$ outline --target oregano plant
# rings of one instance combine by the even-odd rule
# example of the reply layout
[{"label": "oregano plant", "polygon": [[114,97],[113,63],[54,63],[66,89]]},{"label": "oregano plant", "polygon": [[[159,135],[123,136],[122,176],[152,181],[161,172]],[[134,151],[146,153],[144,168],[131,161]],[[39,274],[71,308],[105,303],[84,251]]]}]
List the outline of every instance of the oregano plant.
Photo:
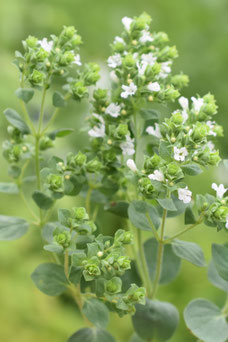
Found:
[{"label": "oregano plant", "polygon": [[[223,136],[223,128],[214,121],[217,106],[213,95],[195,96],[189,100],[181,95],[182,88],[188,85],[188,76],[182,73],[173,75],[172,66],[178,54],[175,46],[170,46],[166,32],[150,32],[151,17],[145,13],[138,17],[122,19],[123,31],[111,45],[112,53],[107,62],[110,72],[110,90],[96,87],[100,69],[96,63],[81,63],[79,50],[82,40],[73,26],[65,27],[59,35],[41,39],[31,36],[23,41],[23,52],[16,51],[14,62],[18,70],[20,86],[15,92],[21,106],[16,109],[8,108],[3,112],[8,124],[8,139],[3,144],[3,154],[9,164],[10,182],[0,183],[0,192],[11,194],[22,200],[28,213],[27,218],[0,216],[0,240],[12,240],[20,238],[30,229],[39,229],[44,243],[47,262],[37,266],[31,276],[34,285],[46,295],[57,296],[68,291],[84,319],[85,326],[75,332],[70,332],[68,342],[114,342],[115,338],[106,330],[110,310],[120,316],[131,315],[133,328],[135,332],[129,341],[134,342],[168,341],[174,335],[179,323],[179,313],[174,303],[165,302],[159,295],[159,287],[174,280],[179,273],[182,260],[186,260],[197,267],[207,267],[203,251],[197,243],[183,240],[184,234],[202,224],[213,228],[215,234],[228,228],[228,199],[224,185],[213,183],[208,194],[193,194],[188,185],[188,176],[197,176],[209,166],[217,166],[221,161],[216,145],[217,138]],[[228,342],[228,302],[222,308],[203,298],[191,301],[183,313],[187,328],[199,341],[212,342]],[[67,113],[68,101],[83,101],[90,102],[90,113],[83,129],[88,131],[89,142],[84,149],[78,150],[77,146],[62,159],[57,151],[50,156],[46,151],[54,148],[57,139],[61,139],[79,129],[75,127],[65,128],[55,126],[55,120],[61,112]],[[208,279],[217,288],[228,294],[228,245],[212,244],[212,259],[208,268]],[[121,224],[112,236],[102,234],[105,230],[98,215],[103,208],[110,217],[117,215]],[[66,196],[79,197],[85,202],[82,207],[61,207],[61,199]],[[170,234],[169,219],[178,216],[183,217],[182,223],[174,235]],[[47,98],[52,100],[52,110],[46,110]],[[33,114],[39,102],[39,116]],[[27,190],[26,183],[33,187],[32,194]],[[171,110],[169,103],[174,103],[176,110]],[[164,117],[164,107],[170,113]],[[30,204],[34,200],[37,210]]]}]

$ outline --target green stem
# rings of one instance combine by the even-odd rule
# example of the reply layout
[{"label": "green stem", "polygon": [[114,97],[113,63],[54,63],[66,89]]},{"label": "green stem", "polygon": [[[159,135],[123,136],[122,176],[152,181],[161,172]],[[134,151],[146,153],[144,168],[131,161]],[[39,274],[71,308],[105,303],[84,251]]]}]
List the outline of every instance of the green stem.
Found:
[{"label": "green stem", "polygon": [[69,253],[66,249],[64,256],[64,272],[67,279],[69,279]]},{"label": "green stem", "polygon": [[158,246],[157,258],[156,269],[155,277],[154,282],[153,291],[151,297],[151,298],[155,298],[159,284],[161,274],[163,257],[164,249],[164,241],[165,225],[167,213],[167,211],[168,210],[164,209],[163,214],[161,228],[161,233],[160,240]]},{"label": "green stem", "polygon": [[[33,134],[34,136],[36,133],[35,128],[33,124],[32,120],[31,120],[29,115],[25,104],[24,101],[20,100],[20,104],[24,115],[24,118],[29,127]],[[21,83],[20,84],[21,88],[24,88],[24,73],[22,73]]]},{"label": "green stem", "polygon": [[152,221],[150,217],[148,212],[147,211],[146,216],[148,221],[150,225],[154,235],[157,241],[161,240],[160,239],[160,238],[156,229],[154,226]]},{"label": "green stem", "polygon": [[89,187],[86,198],[85,204],[87,213],[88,213],[88,214],[90,218],[91,212],[91,196],[93,189],[90,185]]},{"label": "green stem", "polygon": [[41,104],[40,113],[38,127],[38,136],[40,136],[43,120],[44,114],[44,109],[46,94],[47,90],[47,86],[45,84],[44,87],[42,97]]},{"label": "green stem", "polygon": [[184,234],[194,228],[201,223],[202,223],[202,219],[200,219],[200,220],[190,226],[187,227],[181,231],[175,234],[169,238],[164,240],[164,244],[167,244],[171,242],[178,237]]}]

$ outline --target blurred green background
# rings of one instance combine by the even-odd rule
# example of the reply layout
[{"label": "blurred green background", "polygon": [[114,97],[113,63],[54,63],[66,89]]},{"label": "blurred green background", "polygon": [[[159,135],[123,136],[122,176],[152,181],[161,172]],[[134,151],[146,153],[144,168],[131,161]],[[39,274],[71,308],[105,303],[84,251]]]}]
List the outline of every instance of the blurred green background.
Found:
[{"label": "blurred green background", "polygon": [[[190,85],[184,92],[184,96],[203,95],[209,91],[216,95],[219,107],[218,122],[224,126],[225,136],[220,140],[219,147],[224,158],[228,158],[228,100],[227,96],[228,86],[228,50],[227,46],[228,36],[228,0],[117,0],[113,1],[103,0],[8,0],[0,2],[0,67],[0,112],[8,106],[19,108],[14,92],[18,86],[18,77],[16,69],[11,63],[16,49],[21,50],[21,41],[31,34],[41,38],[52,33],[58,34],[63,25],[74,25],[83,37],[82,59],[88,61],[97,61],[104,69],[104,62],[110,54],[109,44],[122,30],[120,21],[123,16],[135,16],[146,10],[153,18],[153,29],[166,31],[169,35],[172,44],[177,46],[180,56],[174,66],[176,71],[182,70],[190,76]],[[55,299],[45,296],[34,287],[30,279],[30,274],[38,264],[48,260],[48,255],[42,250],[39,232],[33,230],[18,242],[0,242],[0,342],[51,342],[65,342],[68,336],[83,325],[75,307],[67,297]],[[206,271],[184,262],[178,278],[172,283],[159,289],[159,298],[173,302],[181,312],[188,302],[195,297],[205,297],[213,300],[219,305],[223,304],[225,294],[208,284]],[[76,127],[76,132],[62,144],[58,143],[58,155],[64,155],[67,151],[80,149],[84,142],[83,135],[78,132],[84,116],[88,114],[89,108],[84,104],[68,107],[69,115],[64,115],[64,127]],[[210,243],[227,241],[226,232],[219,233],[203,226],[185,236],[187,239],[200,243],[205,252],[208,261],[210,257]],[[188,183],[194,192],[210,192],[211,181],[228,183],[228,178],[223,168],[209,170]],[[127,342],[132,330],[129,318],[120,319],[114,314],[109,329],[119,342]],[[0,214],[26,216],[24,208],[16,196],[0,195]],[[182,313],[181,324],[171,342],[190,342],[196,340],[187,330],[183,323]],[[103,222],[105,231],[110,231],[119,224],[115,219],[100,211],[99,220]],[[7,181],[7,164],[0,156],[0,181]],[[6,138],[6,123],[1,114],[0,121],[0,142]],[[168,229],[175,231],[183,219],[169,221]],[[75,205],[75,199],[69,199],[64,205]],[[63,119],[60,114],[57,124],[61,125]]]}]

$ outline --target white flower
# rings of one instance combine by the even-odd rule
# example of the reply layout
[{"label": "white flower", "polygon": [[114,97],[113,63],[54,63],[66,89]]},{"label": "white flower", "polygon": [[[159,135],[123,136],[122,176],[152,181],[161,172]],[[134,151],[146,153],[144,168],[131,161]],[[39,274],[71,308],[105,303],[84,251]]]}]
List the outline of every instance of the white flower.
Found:
[{"label": "white flower", "polygon": [[225,226],[228,230],[228,215],[226,218],[226,222]]},{"label": "white flower", "polygon": [[120,114],[121,107],[119,105],[115,103],[111,103],[106,109],[105,113],[110,115],[111,116],[115,118],[119,116]]},{"label": "white flower", "polygon": [[137,62],[136,64],[138,69],[139,76],[143,76],[145,74],[145,70],[146,70],[148,64],[145,62],[140,62],[142,63]]},{"label": "white flower", "polygon": [[128,159],[126,163],[129,168],[134,172],[138,171],[137,170],[136,164],[135,163],[133,159]]},{"label": "white flower", "polygon": [[43,38],[43,39],[38,41],[38,42],[43,49],[47,52],[50,52],[52,50],[53,46],[53,41],[50,41],[48,42],[47,38]]},{"label": "white flower", "polygon": [[81,66],[82,64],[80,60],[80,55],[78,54],[74,56],[74,61],[71,63],[74,64]]},{"label": "white flower", "polygon": [[178,99],[179,104],[181,105],[182,109],[187,110],[189,109],[189,103],[188,99],[182,96]]},{"label": "white flower", "polygon": [[156,92],[160,91],[161,87],[160,89],[160,86],[158,82],[150,82],[147,87],[149,91],[153,91]]},{"label": "white flower", "polygon": [[118,83],[119,81],[119,79],[114,70],[113,69],[110,73],[110,77],[113,82]]},{"label": "white flower", "polygon": [[105,122],[102,116],[98,114],[94,113],[91,115],[96,118],[101,124],[105,124]]},{"label": "white flower", "polygon": [[215,152],[215,146],[212,141],[208,141],[206,145],[205,144],[205,148],[208,147],[210,151],[211,152]]},{"label": "white flower", "polygon": [[122,22],[126,30],[129,31],[130,29],[131,24],[133,21],[133,19],[125,16],[125,17],[122,18]]},{"label": "white flower", "polygon": [[158,76],[160,78],[165,79],[171,71],[171,68],[172,62],[170,61],[166,62],[161,63],[161,70]]},{"label": "white flower", "polygon": [[130,136],[126,136],[126,141],[125,141],[120,144],[120,148],[121,148],[124,155],[133,155],[135,153],[134,144],[134,139],[131,139]]},{"label": "white flower", "polygon": [[92,129],[88,131],[88,133],[90,136],[95,138],[100,137],[104,137],[105,135],[105,123],[103,118],[101,118],[103,117],[95,113],[91,115],[93,116],[99,121],[98,125],[95,125]]},{"label": "white flower", "polygon": [[215,183],[213,183],[211,187],[212,187],[212,189],[216,191],[216,193],[217,197],[221,199],[228,189],[228,188],[225,188],[223,184],[220,184],[219,186]]},{"label": "white flower", "polygon": [[174,159],[178,161],[184,161],[186,156],[188,155],[188,152],[186,148],[185,147],[179,148],[175,146],[174,147]]},{"label": "white flower", "polygon": [[190,189],[189,191],[187,185],[185,188],[182,188],[178,189],[178,196],[179,200],[183,201],[186,204],[191,202],[192,191],[191,193]]},{"label": "white flower", "polygon": [[216,122],[208,121],[206,123],[207,125],[210,129],[209,133],[207,134],[215,136],[217,135],[216,132],[213,131],[213,130],[215,123]]},{"label": "white flower", "polygon": [[148,175],[148,178],[152,180],[157,180],[155,181],[163,182],[164,180],[164,176],[162,172],[158,170],[155,170],[153,174]]},{"label": "white flower", "polygon": [[143,62],[147,63],[147,65],[153,66],[155,63],[157,59],[158,58],[154,56],[153,53],[149,53],[147,54],[142,54],[141,58],[142,62]]},{"label": "white flower", "polygon": [[150,32],[146,30],[143,30],[141,36],[139,40],[139,42],[143,44],[144,43],[148,42],[152,42],[154,39],[152,37]]},{"label": "white flower", "polygon": [[125,45],[124,39],[118,36],[116,36],[114,40],[114,44],[119,43],[121,43]]},{"label": "white flower", "polygon": [[158,123],[155,123],[155,129],[153,126],[149,126],[146,128],[146,132],[150,135],[152,135],[158,138],[161,138],[162,137],[161,134],[160,130],[159,125]]},{"label": "white flower", "polygon": [[123,85],[122,88],[124,90],[121,94],[121,97],[126,98],[129,96],[131,96],[135,94],[137,90],[137,86],[133,83],[135,82],[131,82],[129,86]]},{"label": "white flower", "polygon": [[197,112],[199,112],[204,103],[204,102],[203,98],[199,98],[191,97],[191,99],[193,103],[193,109]]},{"label": "white flower", "polygon": [[109,57],[107,63],[108,61],[108,66],[112,68],[116,68],[116,67],[121,65],[122,64],[121,55],[118,53],[114,54],[114,55]]}]

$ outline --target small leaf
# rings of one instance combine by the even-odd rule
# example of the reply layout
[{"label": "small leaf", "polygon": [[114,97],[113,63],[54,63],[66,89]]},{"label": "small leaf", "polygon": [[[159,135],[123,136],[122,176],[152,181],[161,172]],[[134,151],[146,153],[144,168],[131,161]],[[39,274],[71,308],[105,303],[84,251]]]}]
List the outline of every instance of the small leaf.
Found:
[{"label": "small leaf", "polygon": [[26,103],[27,103],[33,98],[34,94],[34,90],[29,88],[18,88],[15,93],[16,93],[16,96],[20,99]]},{"label": "small leaf", "polygon": [[222,315],[221,310],[213,303],[207,300],[203,299],[196,299],[191,302],[186,308],[184,312],[184,318],[187,326],[191,331],[194,335],[205,342],[225,342],[228,337],[228,326],[225,315]]},{"label": "small leaf", "polygon": [[45,194],[40,191],[36,190],[33,194],[32,197],[35,202],[39,208],[46,210],[50,209],[54,202],[54,200],[52,198]]},{"label": "small leaf", "polygon": [[36,286],[39,290],[47,295],[52,296],[57,296],[59,295],[66,290],[68,283],[68,282],[65,275],[63,267],[60,265],[55,264],[51,263],[46,263],[38,266],[32,274],[31,276],[32,280]]},{"label": "small leaf", "polygon": [[52,98],[53,106],[58,107],[64,107],[65,105],[65,101],[63,96],[60,92],[56,91],[55,91],[53,95],[53,100]]},{"label": "small leaf", "polygon": [[49,139],[55,140],[56,136],[57,138],[61,138],[69,135],[74,132],[74,129],[70,128],[59,128],[61,129],[57,129],[49,133],[48,136],[51,138]]},{"label": "small leaf", "polygon": [[128,210],[128,215],[131,222],[135,227],[144,230],[151,231],[152,229],[147,217],[148,214],[150,218],[156,229],[157,228],[158,229],[160,225],[160,219],[156,207],[153,206],[143,201],[134,201],[130,203]]},{"label": "small leaf", "polygon": [[8,108],[3,112],[8,122],[18,129],[20,131],[25,134],[28,134],[30,131],[27,125],[22,119],[20,115],[14,110],[10,108]]},{"label": "small leaf", "polygon": [[220,276],[217,270],[213,261],[214,260],[212,260],[209,266],[208,271],[208,278],[211,283],[216,287],[228,293],[228,281],[225,280],[221,277]]},{"label": "small leaf", "polygon": [[50,222],[46,224],[45,224],[42,230],[42,238],[49,243],[52,243],[53,241],[53,233],[56,228],[58,223]]},{"label": "small leaf", "polygon": [[44,250],[54,253],[59,254],[63,252],[63,247],[57,244],[56,244],[52,243],[54,244],[49,244],[44,246],[44,248],[43,246]]},{"label": "small leaf", "polygon": [[16,194],[19,192],[18,186],[14,183],[7,182],[9,183],[0,183],[0,191],[1,193]]},{"label": "small leaf", "polygon": [[128,211],[129,203],[127,202],[121,201],[117,201],[119,202],[111,202],[107,204],[104,208],[105,210],[114,214],[118,216],[125,217],[123,218],[128,218]]},{"label": "small leaf", "polygon": [[202,173],[203,172],[201,168],[198,164],[186,164],[188,165],[183,165],[181,166],[184,172],[189,175],[192,176],[198,175]]},{"label": "small leaf", "polygon": [[110,334],[110,333],[105,330],[96,328],[82,328],[71,336],[68,340],[67,342],[115,342],[115,340]]},{"label": "small leaf", "polygon": [[168,142],[162,141],[161,140],[159,150],[159,154],[161,157],[162,158],[169,162],[170,161],[172,161],[171,155],[172,153],[172,148],[169,144]]},{"label": "small leaf", "polygon": [[203,252],[200,246],[194,243],[186,241],[180,240],[174,240],[172,243],[172,249],[175,254],[179,257],[188,261],[197,266],[201,267],[205,267],[207,265],[206,264]]},{"label": "small leaf", "polygon": [[[186,208],[190,205],[189,204],[185,204],[183,201],[179,200],[176,196],[172,195],[171,197],[176,208],[176,211],[169,211],[167,212],[167,216],[168,218],[173,217],[179,216],[180,215],[185,212]],[[161,217],[163,214],[163,210],[161,210]]]},{"label": "small leaf", "polygon": [[[163,259],[161,270],[160,283],[162,284],[166,284],[170,282],[175,279],[179,272],[181,264],[181,259],[175,255],[170,244],[165,244],[164,248]],[[144,244],[144,250],[147,263],[151,280],[154,280],[155,275],[157,255],[158,247],[158,243],[156,239],[152,238],[147,240]]]},{"label": "small leaf", "polygon": [[219,274],[224,280],[228,281],[228,247],[224,245],[214,244],[212,246],[212,255],[215,266]]},{"label": "small leaf", "polygon": [[109,319],[109,311],[106,305],[99,300],[94,298],[93,298],[89,300],[86,300],[82,310],[83,314],[87,317],[89,321],[99,328],[104,328],[108,325]]},{"label": "small leaf", "polygon": [[177,209],[172,199],[170,198],[166,198],[168,199],[157,199],[158,202],[162,207],[163,208],[170,211],[176,211]]},{"label": "small leaf", "polygon": [[148,299],[145,305],[136,304],[136,312],[132,319],[134,327],[136,332],[142,339],[146,340],[166,341],[170,339],[174,333],[178,325],[179,321],[179,315],[177,309],[171,304],[167,302],[162,302],[155,300],[150,300]]},{"label": "small leaf", "polygon": [[69,179],[64,179],[64,194],[68,196],[75,196],[79,194],[82,188],[83,184],[78,178],[77,176],[73,175],[71,175]]},{"label": "small leaf", "polygon": [[159,115],[158,111],[151,109],[141,109],[139,113],[144,120],[154,120],[154,122],[158,122]]},{"label": "small leaf", "polygon": [[29,227],[29,224],[24,219],[16,217],[12,217],[0,215],[0,240],[15,240],[25,235]]},{"label": "small leaf", "polygon": [[192,208],[189,206],[188,206],[185,211],[185,225],[192,224],[196,223],[196,221]]}]

